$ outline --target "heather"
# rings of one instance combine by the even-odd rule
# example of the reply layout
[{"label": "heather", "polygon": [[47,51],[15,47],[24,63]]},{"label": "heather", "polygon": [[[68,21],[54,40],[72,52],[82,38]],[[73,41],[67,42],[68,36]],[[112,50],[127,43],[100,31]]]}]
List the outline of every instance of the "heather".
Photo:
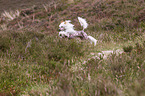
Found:
[{"label": "heather", "polygon": [[[69,1],[61,0],[57,1],[51,1],[40,6],[37,5],[22,9],[10,11],[1,12],[0,23],[0,83],[0,95],[5,96],[32,96],[95,96],[141,96],[145,95],[145,89],[144,85],[145,80],[144,76],[145,70],[145,22],[145,5],[144,0],[104,0],[100,1],[92,0],[67,0]],[[84,31],[88,34],[96,38],[98,42],[96,46],[91,45],[88,41],[84,40],[76,39],[63,39],[58,37],[58,26],[62,20],[66,20],[70,19],[75,26],[75,30],[82,30],[77,19],[78,16],[85,18],[89,24],[88,28]],[[107,51],[112,50],[115,52],[109,54],[105,60],[97,55],[103,51]],[[124,51],[120,54],[115,53],[117,49],[119,49]],[[94,57],[98,56],[99,58]]]}]

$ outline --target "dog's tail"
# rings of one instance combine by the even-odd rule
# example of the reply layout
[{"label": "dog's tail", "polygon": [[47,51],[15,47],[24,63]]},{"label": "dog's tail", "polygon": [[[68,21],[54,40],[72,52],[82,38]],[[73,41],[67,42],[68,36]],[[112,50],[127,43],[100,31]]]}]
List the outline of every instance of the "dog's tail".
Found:
[{"label": "dog's tail", "polygon": [[78,17],[79,23],[80,21],[81,26],[83,26],[83,30],[87,28],[88,24],[85,19],[84,19],[80,17]]}]

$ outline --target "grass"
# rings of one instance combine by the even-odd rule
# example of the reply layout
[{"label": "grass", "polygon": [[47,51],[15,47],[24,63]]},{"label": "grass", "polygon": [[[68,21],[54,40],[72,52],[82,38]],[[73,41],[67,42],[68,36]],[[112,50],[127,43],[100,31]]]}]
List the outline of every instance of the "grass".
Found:
[{"label": "grass", "polygon": [[[76,0],[68,1],[69,2],[63,0],[57,2],[55,1],[50,4],[46,4],[39,9],[35,8],[30,8],[27,12],[32,14],[21,15],[10,21],[0,21],[1,25],[0,34],[0,80],[0,95],[5,96],[11,96],[15,95],[26,96],[32,95],[37,96],[41,95],[52,96],[91,96],[125,96],[123,95],[132,96],[136,96],[145,95],[144,79],[145,61],[144,50],[145,52],[145,38],[144,32],[145,28],[144,17],[144,1],[136,0],[108,0],[100,1],[88,0],[80,1]],[[98,40],[98,44],[96,46],[92,46],[88,41],[76,39],[72,40],[66,39],[62,39],[58,37],[58,26],[61,20],[70,19],[75,26],[76,30],[81,29],[79,24],[77,20],[77,16],[85,17],[90,26],[85,31],[90,35],[94,37]],[[122,49],[125,51],[120,55],[114,53],[109,55],[105,60],[103,59],[91,58],[99,53],[99,52],[109,50],[116,50],[118,49]],[[5,29],[3,26],[5,23]]]},{"label": "grass", "polygon": [[8,19],[10,21],[16,18],[17,16],[18,18],[20,14],[19,10],[16,10],[16,11],[12,13],[13,12],[9,13],[5,11],[4,12],[2,15],[5,17],[7,18],[5,19]]}]

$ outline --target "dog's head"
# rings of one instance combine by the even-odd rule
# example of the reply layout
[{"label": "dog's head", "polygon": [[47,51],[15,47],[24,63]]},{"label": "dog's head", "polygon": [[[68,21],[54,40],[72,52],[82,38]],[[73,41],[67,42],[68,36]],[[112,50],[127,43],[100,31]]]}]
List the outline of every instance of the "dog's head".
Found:
[{"label": "dog's head", "polygon": [[67,21],[61,22],[61,24],[59,26],[59,30],[64,31],[68,29],[74,28],[73,27],[74,25],[70,23],[72,21],[68,20],[65,20]]}]

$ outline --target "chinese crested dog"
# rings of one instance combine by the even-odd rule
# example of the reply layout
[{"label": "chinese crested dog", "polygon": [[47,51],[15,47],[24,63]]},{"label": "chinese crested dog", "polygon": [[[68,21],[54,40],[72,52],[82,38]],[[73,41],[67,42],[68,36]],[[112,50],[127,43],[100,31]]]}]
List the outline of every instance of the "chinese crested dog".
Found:
[{"label": "chinese crested dog", "polygon": [[70,23],[72,21],[68,20],[63,21],[65,22],[61,22],[60,26],[59,24],[59,31],[60,29],[59,36],[62,38],[69,38],[72,39],[70,38],[80,37],[78,38],[89,40],[92,45],[93,42],[95,47],[97,42],[97,41],[94,37],[90,36],[89,36],[84,32],[84,28],[85,30],[88,26],[88,24],[85,19],[84,19],[80,17],[78,17],[78,19],[80,23],[83,28],[83,30],[82,31],[78,31],[74,30],[74,25]]}]

